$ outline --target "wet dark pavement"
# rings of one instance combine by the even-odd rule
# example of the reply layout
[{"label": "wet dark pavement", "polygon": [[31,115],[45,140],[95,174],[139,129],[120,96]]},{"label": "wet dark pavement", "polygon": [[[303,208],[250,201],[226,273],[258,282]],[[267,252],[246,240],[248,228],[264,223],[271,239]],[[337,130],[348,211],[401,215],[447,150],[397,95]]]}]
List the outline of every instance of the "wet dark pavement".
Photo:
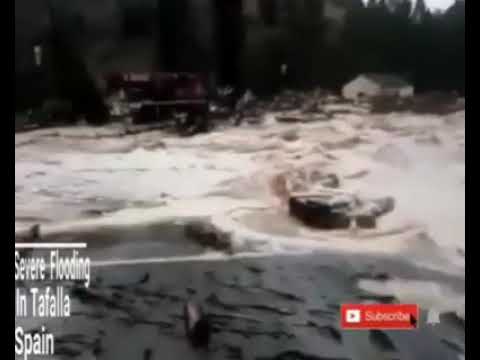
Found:
[{"label": "wet dark pavement", "polygon": [[[397,301],[392,297],[369,294],[356,287],[359,277],[383,280],[390,278],[411,278],[443,282],[460,292],[464,291],[464,279],[412,267],[397,260],[344,256],[329,254],[317,254],[305,256],[273,257],[261,259],[236,259],[213,262],[191,262],[94,268],[91,289],[71,288],[74,315],[69,319],[53,321],[48,324],[49,330],[56,334],[56,353],[58,359],[167,359],[281,359],[335,360],[456,359],[464,352],[465,336],[464,322],[451,313],[443,317],[440,325],[432,327],[425,324],[426,311],[422,311],[420,330],[379,332],[359,331],[342,331],[340,327],[339,308],[342,303],[363,301],[388,302]],[[209,350],[195,350],[189,344],[184,334],[182,313],[185,302],[192,299],[201,302],[213,320],[215,332]],[[35,328],[32,322],[25,321],[25,329]]]}]

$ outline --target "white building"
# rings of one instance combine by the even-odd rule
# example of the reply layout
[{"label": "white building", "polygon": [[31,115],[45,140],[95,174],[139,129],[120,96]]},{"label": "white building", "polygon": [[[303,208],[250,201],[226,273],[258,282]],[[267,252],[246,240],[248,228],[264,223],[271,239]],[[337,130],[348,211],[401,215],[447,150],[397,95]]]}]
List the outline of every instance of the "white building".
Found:
[{"label": "white building", "polygon": [[403,98],[414,96],[414,87],[409,83],[403,79],[397,76],[384,74],[363,74],[358,76],[343,87],[342,94],[344,98],[355,101],[364,98],[379,96],[395,96]]}]

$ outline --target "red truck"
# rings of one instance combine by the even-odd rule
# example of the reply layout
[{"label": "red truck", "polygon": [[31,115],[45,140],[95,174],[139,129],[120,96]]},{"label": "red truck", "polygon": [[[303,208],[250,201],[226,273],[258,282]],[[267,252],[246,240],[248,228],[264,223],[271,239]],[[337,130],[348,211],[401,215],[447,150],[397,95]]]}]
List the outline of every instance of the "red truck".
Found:
[{"label": "red truck", "polygon": [[118,73],[107,76],[106,81],[107,95],[123,90],[126,96],[126,101],[130,109],[135,123],[157,122],[174,117],[178,114],[183,114],[186,118],[183,128],[195,127],[195,131],[205,131],[208,127],[209,97],[206,78],[200,74],[186,73],[162,73]]}]

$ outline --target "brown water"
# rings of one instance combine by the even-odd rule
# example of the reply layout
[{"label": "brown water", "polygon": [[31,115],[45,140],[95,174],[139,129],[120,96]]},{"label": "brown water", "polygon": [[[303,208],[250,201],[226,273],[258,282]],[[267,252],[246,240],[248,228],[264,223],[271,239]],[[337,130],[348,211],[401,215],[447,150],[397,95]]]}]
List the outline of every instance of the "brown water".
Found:
[{"label": "brown water", "polygon": [[[105,309],[98,318],[83,314],[55,326],[60,335],[74,334],[92,341],[101,340],[104,353],[96,358],[113,359],[142,359],[145,349],[153,349],[155,358],[187,359],[206,358],[223,359],[241,352],[245,359],[267,358],[283,351],[293,350],[334,359],[457,359],[461,352],[452,350],[451,342],[464,344],[464,330],[450,314],[438,329],[423,328],[419,333],[388,333],[397,351],[385,354],[374,333],[342,333],[342,344],[329,328],[338,324],[337,304],[354,299],[367,290],[374,296],[392,296],[401,302],[416,302],[426,309],[433,308],[465,317],[464,206],[465,196],[464,112],[447,117],[435,117],[394,114],[382,117],[355,115],[337,117],[333,121],[308,124],[273,125],[270,118],[263,126],[229,129],[189,139],[179,139],[159,131],[119,138],[110,137],[113,129],[61,129],[16,135],[15,204],[17,231],[40,221],[47,241],[87,241],[87,252],[96,263],[95,274],[105,281],[96,288],[107,297],[111,296],[110,284],[128,284],[120,296],[131,297],[131,284],[148,272],[151,277],[150,290],[166,289],[171,296],[163,300],[137,295],[132,311],[141,315],[133,323],[117,312]],[[288,217],[281,201],[271,187],[271,180],[280,174],[285,180],[285,191],[317,192],[325,190],[317,180],[319,173],[336,173],[341,179],[341,191],[368,196],[395,196],[397,203],[395,211],[383,219],[375,231],[351,230],[325,233],[307,229]],[[177,318],[184,300],[191,292],[192,288],[202,301],[214,292],[223,303],[293,306],[297,313],[290,317],[244,307],[236,309],[261,320],[261,325],[251,326],[236,320],[215,338],[214,348],[208,353],[195,353],[187,346]],[[233,256],[206,249],[184,235],[183,222],[199,218],[209,220],[218,228],[231,233]],[[360,273],[372,272],[372,264],[376,271],[387,273],[391,280],[384,282],[366,280],[358,284],[351,279]],[[300,295],[306,302],[298,304],[287,301],[274,292],[257,291],[258,285]],[[72,338],[65,340],[66,347],[79,349],[79,358],[92,359],[91,349]],[[91,314],[102,309],[101,304],[75,304],[75,309]],[[173,323],[173,328],[164,331],[141,320],[152,319]],[[316,308],[334,313],[318,319],[307,310]],[[285,140],[284,133],[296,131],[298,140]],[[161,139],[166,149],[146,146]],[[96,131],[109,135],[108,139],[97,140]],[[262,269],[259,273],[247,269],[247,263]],[[311,320],[321,325],[300,326]],[[214,303],[211,310],[217,312],[223,309]],[[119,345],[118,338],[132,340]],[[245,336],[245,329],[257,335]],[[212,271],[224,280],[211,276]]]}]

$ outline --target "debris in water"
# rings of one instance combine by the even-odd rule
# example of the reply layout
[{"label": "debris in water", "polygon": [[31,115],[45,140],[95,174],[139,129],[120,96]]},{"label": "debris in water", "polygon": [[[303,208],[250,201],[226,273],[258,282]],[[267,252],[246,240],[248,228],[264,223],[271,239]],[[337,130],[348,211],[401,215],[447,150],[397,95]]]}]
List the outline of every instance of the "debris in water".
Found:
[{"label": "debris in water", "polygon": [[294,217],[300,220],[305,224],[312,227],[328,230],[341,229],[345,229],[350,228],[351,220],[348,214],[350,204],[343,202],[334,202],[329,198],[317,196],[308,196],[306,197],[292,197],[289,202],[290,214]]},{"label": "debris in water", "polygon": [[222,251],[231,252],[232,250],[231,245],[231,234],[224,232],[217,228],[212,224],[205,222],[198,221],[190,223],[185,226],[185,232],[186,236],[197,241],[200,245]]},{"label": "debris in water", "polygon": [[325,179],[322,180],[324,181],[321,181],[322,186],[329,188],[335,189],[340,188],[340,180],[336,174],[328,174]]},{"label": "debris in water", "polygon": [[367,215],[359,215],[355,217],[355,222],[357,227],[363,229],[375,229],[377,224],[376,221],[376,217],[373,215],[369,214]]},{"label": "debris in water", "polygon": [[148,273],[147,272],[144,276],[138,283],[140,285],[146,284],[150,279],[150,274]]},{"label": "debris in water", "polygon": [[185,328],[186,334],[192,345],[197,348],[204,348],[208,347],[210,343],[212,330],[210,321],[207,316],[203,312],[201,306],[195,303],[190,302],[185,305],[184,309],[185,323]]},{"label": "debris in water", "polygon": [[[313,195],[296,196],[291,197],[289,203],[290,215],[302,221],[305,225],[316,228],[326,230],[345,229],[349,228],[353,218],[358,228],[371,229],[376,228],[377,222],[377,218],[393,211],[395,204],[395,200],[390,197],[372,200],[366,200],[358,199],[352,196],[346,197],[333,194],[321,195]],[[336,185],[338,180],[332,177]]]}]

